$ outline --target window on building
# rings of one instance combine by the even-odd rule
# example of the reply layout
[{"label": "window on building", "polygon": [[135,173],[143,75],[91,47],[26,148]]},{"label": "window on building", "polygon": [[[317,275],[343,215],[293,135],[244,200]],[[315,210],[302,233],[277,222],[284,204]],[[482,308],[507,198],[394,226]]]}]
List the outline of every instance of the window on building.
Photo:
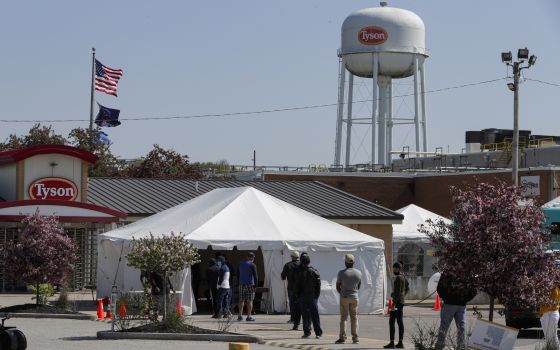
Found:
[{"label": "window on building", "polygon": [[406,275],[412,277],[419,277],[423,276],[424,266],[424,251],[418,244],[412,243],[408,243],[399,248],[397,257],[398,261],[403,264],[402,272]]}]

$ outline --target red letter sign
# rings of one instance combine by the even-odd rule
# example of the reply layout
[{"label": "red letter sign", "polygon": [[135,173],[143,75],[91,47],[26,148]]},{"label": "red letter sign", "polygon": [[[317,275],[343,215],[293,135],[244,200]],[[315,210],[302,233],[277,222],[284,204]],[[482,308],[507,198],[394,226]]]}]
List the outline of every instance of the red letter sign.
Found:
[{"label": "red letter sign", "polygon": [[29,195],[31,199],[40,200],[63,200],[72,201],[76,199],[78,193],[76,185],[71,181],[61,178],[44,178],[33,181],[29,187]]},{"label": "red letter sign", "polygon": [[378,45],[384,43],[388,38],[388,34],[383,28],[377,27],[371,26],[373,27],[366,27],[361,29],[358,34],[358,39],[362,44],[367,45]]}]

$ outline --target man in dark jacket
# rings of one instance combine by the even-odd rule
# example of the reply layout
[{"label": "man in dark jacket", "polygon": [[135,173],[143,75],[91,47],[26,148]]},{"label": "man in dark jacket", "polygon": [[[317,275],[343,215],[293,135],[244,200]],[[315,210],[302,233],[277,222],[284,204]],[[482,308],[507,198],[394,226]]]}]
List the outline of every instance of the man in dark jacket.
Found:
[{"label": "man in dark jacket", "polygon": [[[405,348],[402,342],[404,337],[403,309],[405,302],[406,289],[407,281],[401,273],[402,264],[396,261],[393,265],[393,272],[395,276],[393,283],[393,291],[391,295],[393,303],[393,307],[390,311],[389,325],[390,331],[390,343],[383,347],[385,348]],[[397,344],[394,343],[395,337],[395,321],[397,322],[399,330],[399,340]]]},{"label": "man in dark jacket", "polygon": [[294,291],[296,282],[297,273],[300,268],[299,257],[299,253],[295,251],[291,253],[291,261],[285,264],[281,276],[282,280],[287,280],[287,291],[289,303],[290,313],[290,323],[293,323],[293,330],[298,330],[299,325],[301,320],[301,313],[299,303]]},{"label": "man in dark jacket", "polygon": [[217,288],[221,265],[217,262],[215,258],[210,258],[209,265],[206,271],[206,280],[209,287],[210,295],[212,303],[212,308],[213,314],[212,318],[218,318],[220,308],[218,305],[218,292]]},{"label": "man in dark jacket", "polygon": [[445,346],[445,341],[448,329],[453,319],[455,319],[457,330],[457,344],[459,349],[465,349],[465,334],[466,322],[465,318],[466,304],[475,297],[477,293],[476,289],[468,286],[459,279],[455,278],[448,274],[443,273],[440,278],[437,288],[437,293],[443,301],[442,308],[440,314],[440,324],[438,336],[435,348],[437,350],[442,350]]},{"label": "man in dark jacket", "polygon": [[312,321],[314,331],[318,340],[321,337],[323,332],[321,328],[317,302],[320,295],[321,283],[319,272],[314,268],[310,266],[310,259],[307,254],[301,255],[301,267],[298,273],[295,286],[295,295],[298,297],[303,318],[303,327],[304,333],[303,338],[308,338],[311,334],[310,324]]}]

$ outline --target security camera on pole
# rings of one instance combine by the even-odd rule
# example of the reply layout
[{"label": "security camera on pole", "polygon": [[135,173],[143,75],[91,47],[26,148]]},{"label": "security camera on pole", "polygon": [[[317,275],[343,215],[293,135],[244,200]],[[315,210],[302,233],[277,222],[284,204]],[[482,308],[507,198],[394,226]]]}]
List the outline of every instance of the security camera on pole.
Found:
[{"label": "security camera on pole", "polygon": [[[502,62],[509,66],[513,66],[513,83],[508,83],[507,85],[510,90],[514,92],[514,117],[512,151],[512,181],[514,186],[518,186],[519,149],[519,127],[518,123],[519,117],[519,81],[521,70],[529,68],[535,64],[538,56],[532,55],[529,58],[529,50],[526,48],[518,50],[517,61],[512,62],[512,55],[511,51],[501,53]],[[526,62],[526,66],[522,64]]]}]

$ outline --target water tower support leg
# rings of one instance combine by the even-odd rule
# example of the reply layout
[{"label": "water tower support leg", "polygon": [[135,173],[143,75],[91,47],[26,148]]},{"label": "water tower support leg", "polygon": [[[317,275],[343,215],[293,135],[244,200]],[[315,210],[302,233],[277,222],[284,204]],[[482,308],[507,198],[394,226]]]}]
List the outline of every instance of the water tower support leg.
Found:
[{"label": "water tower support leg", "polygon": [[353,96],[353,91],[354,75],[351,73],[349,73],[347,106],[347,117],[346,124],[347,122],[346,139],[346,143],[345,168],[347,172],[349,166],[350,160],[351,148],[352,118]]},{"label": "water tower support leg", "polygon": [[378,53],[372,53],[372,69],[373,73],[372,80],[372,117],[371,126],[372,130],[371,157],[372,169],[376,162],[376,131],[378,99]]},{"label": "water tower support leg", "polygon": [[380,76],[378,81],[379,85],[378,122],[379,129],[378,136],[378,160],[379,164],[387,165],[386,159],[387,149],[387,125],[388,99],[388,86],[390,78],[387,76]]},{"label": "water tower support leg", "polygon": [[386,165],[389,166],[391,165],[392,157],[391,153],[392,149],[393,123],[392,119],[393,115],[393,95],[392,82],[392,78],[389,78],[388,87],[388,97],[387,120],[387,136],[386,151],[387,155],[386,161]]},{"label": "water tower support leg", "polygon": [[339,73],[339,82],[338,103],[336,132],[335,147],[335,151],[334,166],[341,166],[341,158],[342,136],[343,110],[344,104],[345,77],[346,68],[345,61],[344,57],[340,60]]},{"label": "water tower support leg", "polygon": [[423,152],[427,152],[428,147],[427,126],[426,106],[425,87],[425,64],[423,61],[420,68],[420,76],[421,102],[422,124],[422,130],[423,148]]},{"label": "water tower support leg", "polygon": [[418,73],[419,67],[418,56],[415,56],[414,63],[414,113],[415,135],[415,150],[420,153],[420,130],[419,109],[419,102],[418,79]]}]

